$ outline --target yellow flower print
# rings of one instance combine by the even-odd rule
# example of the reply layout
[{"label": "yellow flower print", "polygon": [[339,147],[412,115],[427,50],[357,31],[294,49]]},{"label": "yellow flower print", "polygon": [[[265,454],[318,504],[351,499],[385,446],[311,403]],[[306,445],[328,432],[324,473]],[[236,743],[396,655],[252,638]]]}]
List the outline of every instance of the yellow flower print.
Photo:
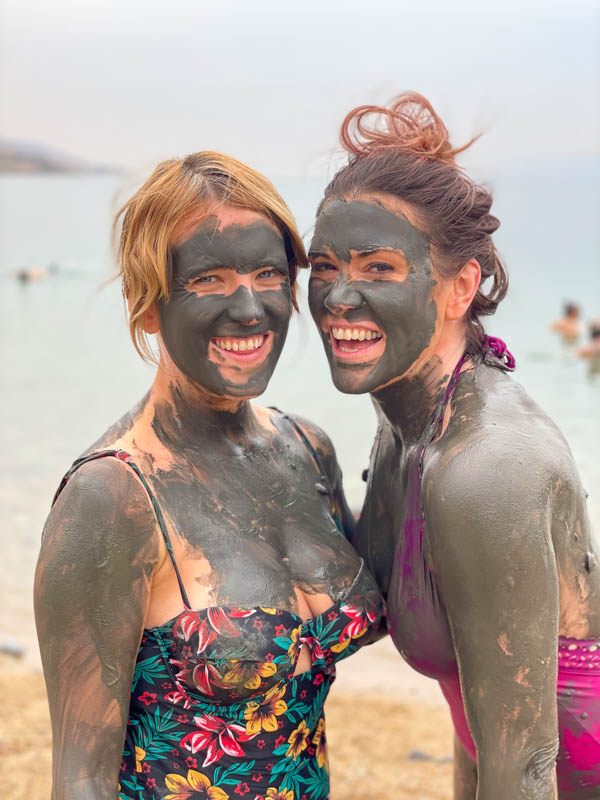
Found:
[{"label": "yellow flower print", "polygon": [[137,774],[142,772],[142,763],[146,756],[146,751],[139,746],[135,746],[135,752],[136,770]]},{"label": "yellow flower print", "polygon": [[301,752],[307,748],[309,743],[310,732],[304,720],[302,720],[296,729],[289,735],[288,742],[290,745],[286,753],[287,757],[292,757],[294,761],[297,759]]},{"label": "yellow flower print", "polygon": [[229,795],[220,788],[215,786],[211,785],[209,778],[196,770],[190,769],[187,774],[187,778],[177,774],[168,774],[165,778],[165,783],[167,787],[172,793],[165,795],[164,800],[188,800],[188,798],[206,798],[206,800],[229,800]]},{"label": "yellow flower print", "polygon": [[277,609],[276,608],[266,607],[260,607],[261,610],[271,615],[275,615],[277,613]]},{"label": "yellow flower print", "polygon": [[301,644],[300,638],[302,630],[302,625],[292,630],[290,637],[291,639],[291,643],[288,649],[288,654],[292,662],[296,662],[301,648]]},{"label": "yellow flower print", "polygon": [[321,769],[324,765],[329,774],[329,767],[326,743],[324,735],[325,729],[325,721],[323,717],[321,717],[318,722],[317,726],[311,742],[315,745],[316,752],[315,752],[318,765]]},{"label": "yellow flower print", "polygon": [[287,711],[287,704],[282,698],[286,690],[286,686],[280,684],[275,686],[266,693],[261,703],[254,702],[248,703],[243,715],[246,722],[246,735],[251,736],[256,735],[262,730],[273,732],[277,730],[278,726],[276,717],[279,716]]},{"label": "yellow flower print", "polygon": [[294,794],[293,790],[279,790],[275,787],[269,787],[265,796],[266,800],[294,800]]},{"label": "yellow flower print", "polygon": [[276,664],[269,662],[251,661],[235,659],[228,660],[229,668],[223,678],[223,685],[226,687],[242,686],[248,689],[256,689],[260,688],[262,678],[274,675],[277,669]]}]

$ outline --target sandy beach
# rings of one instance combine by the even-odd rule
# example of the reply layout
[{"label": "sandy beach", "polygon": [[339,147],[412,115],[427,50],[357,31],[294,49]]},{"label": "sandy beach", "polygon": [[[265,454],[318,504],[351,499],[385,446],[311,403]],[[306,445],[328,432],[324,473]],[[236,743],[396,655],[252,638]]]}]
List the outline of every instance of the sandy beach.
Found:
[{"label": "sandy beach", "polygon": [[[422,800],[451,800],[452,736],[449,715],[436,684],[414,672],[402,662],[388,639],[362,651],[341,665],[326,708],[332,783],[331,800],[378,800],[418,798]],[[30,800],[48,800],[50,793],[51,741],[47,704],[43,678],[39,667],[8,656],[0,656],[0,695],[3,699],[3,712],[0,718],[0,762],[3,768],[3,789],[5,796]]]}]

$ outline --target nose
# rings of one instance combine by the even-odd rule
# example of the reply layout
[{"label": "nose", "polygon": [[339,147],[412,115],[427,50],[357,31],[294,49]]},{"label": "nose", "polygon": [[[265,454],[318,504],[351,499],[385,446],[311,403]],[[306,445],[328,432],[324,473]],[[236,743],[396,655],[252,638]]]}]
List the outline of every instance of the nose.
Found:
[{"label": "nose", "polygon": [[246,325],[254,324],[264,318],[265,314],[263,306],[255,291],[250,290],[245,286],[241,286],[230,296],[228,305],[229,315],[233,321]]},{"label": "nose", "polygon": [[329,312],[335,315],[341,315],[350,310],[358,309],[364,301],[360,293],[353,288],[352,283],[345,280],[340,276],[332,286],[325,299],[324,303]]}]

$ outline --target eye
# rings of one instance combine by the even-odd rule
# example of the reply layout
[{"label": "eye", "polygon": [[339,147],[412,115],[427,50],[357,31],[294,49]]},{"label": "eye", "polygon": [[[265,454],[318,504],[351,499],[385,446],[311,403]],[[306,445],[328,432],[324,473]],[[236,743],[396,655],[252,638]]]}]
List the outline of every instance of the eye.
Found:
[{"label": "eye", "polygon": [[193,284],[204,284],[204,285],[216,282],[217,278],[213,275],[205,275],[194,278]]},{"label": "eye", "polygon": [[337,267],[329,262],[316,262],[311,264],[311,271],[314,273],[321,274],[329,272],[337,272]]},{"label": "eye", "polygon": [[394,272],[394,267],[386,262],[375,262],[367,264],[367,271],[376,274],[381,274],[390,273]]},{"label": "eye", "polygon": [[269,279],[275,277],[276,273],[274,269],[270,268],[262,270],[259,274],[258,272],[258,278],[261,279]]}]

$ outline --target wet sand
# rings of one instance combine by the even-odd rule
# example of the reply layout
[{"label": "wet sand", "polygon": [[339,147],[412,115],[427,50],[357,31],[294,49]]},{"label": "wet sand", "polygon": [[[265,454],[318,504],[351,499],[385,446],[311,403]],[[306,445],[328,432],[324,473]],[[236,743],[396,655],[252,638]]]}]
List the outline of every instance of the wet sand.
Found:
[{"label": "wet sand", "polygon": [[[395,652],[389,640],[384,640],[341,664],[326,709],[332,784],[331,800],[409,800],[451,800],[452,736],[449,715],[436,684],[410,670]],[[0,760],[3,776],[3,794],[7,797],[48,800],[50,792],[51,743],[47,705],[43,680],[39,667],[8,656],[0,656],[0,696],[2,700],[2,712],[0,716]]]}]

